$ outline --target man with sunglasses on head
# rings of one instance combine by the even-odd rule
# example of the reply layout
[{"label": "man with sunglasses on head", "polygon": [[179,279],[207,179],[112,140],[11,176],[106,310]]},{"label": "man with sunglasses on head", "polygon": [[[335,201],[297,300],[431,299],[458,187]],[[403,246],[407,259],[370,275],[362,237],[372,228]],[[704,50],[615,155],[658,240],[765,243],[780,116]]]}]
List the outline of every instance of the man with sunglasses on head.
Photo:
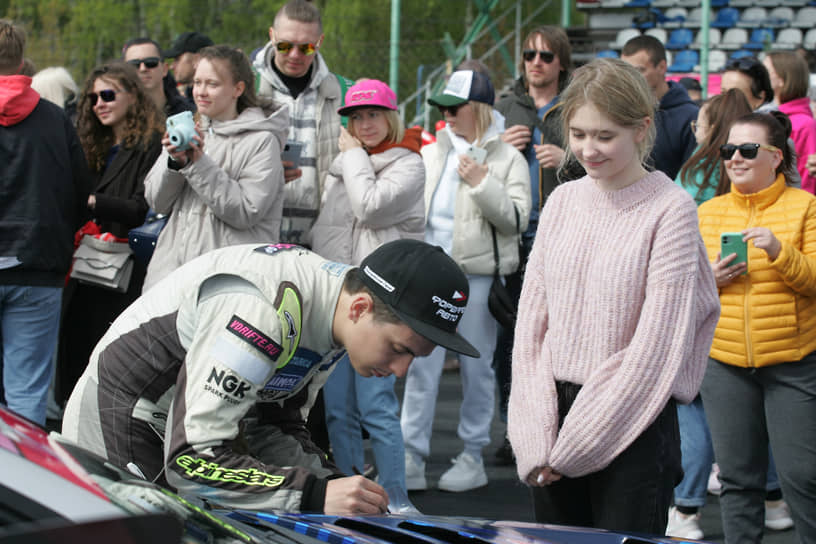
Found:
[{"label": "man with sunglasses on head", "polygon": [[5,404],[12,410],[42,425],[46,423],[46,400],[53,369],[55,340],[58,336],[61,304],[66,275],[72,262],[74,233],[87,218],[87,204],[91,181],[83,150],[73,124],[60,107],[42,98],[31,87],[31,77],[23,75],[25,32],[8,20],[0,20],[0,162],[4,165],[0,180],[0,337],[0,358],[2,362]]},{"label": "man with sunglasses on head", "polygon": [[331,73],[319,51],[323,36],[321,16],[317,6],[305,0],[290,0],[280,8],[269,31],[270,41],[254,56],[253,67],[256,72],[256,89],[259,96],[273,99],[277,104],[289,106],[291,123],[288,140],[302,143],[299,165],[284,161],[284,205],[280,241],[309,245],[310,230],[318,214],[320,202],[320,190],[331,162],[339,152],[337,144],[342,120],[335,111],[341,106],[345,94],[340,82],[350,85],[345,79]]},{"label": "man with sunglasses on head", "polygon": [[164,113],[168,117],[184,111],[195,111],[195,107],[192,101],[188,100],[179,93],[174,79],[168,72],[168,67],[164,60],[158,43],[149,38],[141,37],[127,41],[123,48],[123,60],[135,67],[148,95]]},{"label": "man with sunglasses on head", "polygon": [[[511,94],[501,98],[494,107],[505,116],[505,131],[501,139],[517,148],[525,157],[529,166],[532,202],[529,226],[522,236],[521,257],[519,271],[505,278],[507,285],[517,304],[523,278],[523,272],[537,229],[539,212],[549,195],[559,183],[559,179],[574,179],[581,176],[577,173],[559,172],[559,167],[564,155],[561,125],[561,108],[559,94],[566,84],[572,66],[569,39],[561,28],[553,26],[542,26],[531,31],[524,39],[520,68],[521,76],[516,80]],[[500,328],[494,356],[494,363],[499,391],[500,417],[503,422],[507,422],[507,403],[509,396],[511,363],[510,354],[513,342],[513,331]],[[505,439],[494,455],[501,464],[513,464],[513,456],[509,441]]]},{"label": "man with sunglasses on head", "polygon": [[651,166],[663,172],[672,179],[676,178],[680,169],[692,154],[697,144],[690,124],[697,119],[699,108],[691,99],[683,86],[676,82],[666,80],[667,64],[665,48],[661,42],[652,36],[642,35],[631,39],[622,48],[621,59],[637,68],[649,85],[658,104],[655,118],[656,138],[650,158]]}]

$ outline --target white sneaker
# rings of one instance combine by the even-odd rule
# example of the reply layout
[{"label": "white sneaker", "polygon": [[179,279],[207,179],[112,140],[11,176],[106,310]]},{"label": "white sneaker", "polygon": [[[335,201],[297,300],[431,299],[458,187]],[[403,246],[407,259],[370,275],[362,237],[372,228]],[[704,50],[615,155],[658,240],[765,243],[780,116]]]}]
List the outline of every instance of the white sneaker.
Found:
[{"label": "white sneaker", "polygon": [[409,491],[418,491],[427,489],[427,483],[425,475],[425,460],[418,460],[411,454],[407,452],[405,454],[405,467],[406,489]]},{"label": "white sneaker", "polygon": [[719,472],[719,467],[715,462],[712,466],[712,469],[709,476],[707,487],[708,492],[713,495],[719,496],[722,490],[722,486],[718,476]]},{"label": "white sneaker", "polygon": [[453,466],[442,475],[438,483],[438,489],[451,492],[461,492],[470,490],[485,486],[488,482],[482,459],[476,459],[470,454],[464,452],[452,460]]},{"label": "white sneaker", "polygon": [[788,506],[784,500],[776,501],[765,501],[765,527],[772,530],[781,531],[793,527],[793,523]]},{"label": "white sneaker", "polygon": [[666,536],[686,539],[699,540],[703,538],[704,534],[700,526],[699,522],[701,515],[699,511],[695,514],[687,515],[678,511],[676,507],[672,506],[669,511],[668,522],[666,530]]}]

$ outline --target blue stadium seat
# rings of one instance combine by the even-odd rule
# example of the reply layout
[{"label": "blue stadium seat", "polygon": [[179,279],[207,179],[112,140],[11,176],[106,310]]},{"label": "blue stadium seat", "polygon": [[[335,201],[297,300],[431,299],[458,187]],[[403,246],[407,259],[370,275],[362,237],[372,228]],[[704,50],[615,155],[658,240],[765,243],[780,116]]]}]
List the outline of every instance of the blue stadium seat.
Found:
[{"label": "blue stadium seat", "polygon": [[667,68],[668,72],[689,72],[694,70],[699,63],[699,55],[697,51],[693,50],[684,50],[676,53],[672,64]]},{"label": "blue stadium seat", "polygon": [[596,55],[597,58],[619,58],[619,54],[617,51],[610,49],[606,49],[597,52]]},{"label": "blue stadium seat", "polygon": [[738,59],[746,57],[751,57],[755,56],[755,52],[745,49],[739,49],[730,54],[729,61]]},{"label": "blue stadium seat", "polygon": [[681,28],[672,31],[665,45],[667,49],[677,50],[686,48],[690,45],[694,38],[692,30],[687,28]]},{"label": "blue stadium seat", "polygon": [[761,50],[765,49],[765,46],[774,43],[775,37],[773,30],[769,28],[756,28],[751,32],[749,40],[743,47],[744,49],[755,50]]},{"label": "blue stadium seat", "polygon": [[730,7],[726,7],[719,10],[714,20],[710,22],[710,27],[721,28],[730,28],[736,26],[739,19],[739,12],[736,8]]}]

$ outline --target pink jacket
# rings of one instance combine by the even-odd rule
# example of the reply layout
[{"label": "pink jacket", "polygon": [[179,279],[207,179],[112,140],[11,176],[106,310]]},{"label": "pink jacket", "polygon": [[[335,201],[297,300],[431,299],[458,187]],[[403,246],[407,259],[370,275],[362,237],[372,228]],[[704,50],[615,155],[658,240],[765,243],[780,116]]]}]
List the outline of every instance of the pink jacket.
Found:
[{"label": "pink jacket", "polygon": [[797,158],[797,169],[801,177],[801,187],[813,195],[816,191],[816,178],[810,174],[806,166],[807,160],[810,155],[816,153],[816,122],[810,109],[809,98],[803,97],[779,105],[779,110],[789,116],[792,124],[792,132],[791,137],[794,141]]}]

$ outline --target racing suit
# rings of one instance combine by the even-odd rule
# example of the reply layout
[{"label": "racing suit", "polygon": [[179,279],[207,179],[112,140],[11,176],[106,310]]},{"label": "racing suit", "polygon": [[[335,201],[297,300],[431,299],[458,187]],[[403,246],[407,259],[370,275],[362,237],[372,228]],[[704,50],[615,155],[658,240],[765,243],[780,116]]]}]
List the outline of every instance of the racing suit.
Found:
[{"label": "racing suit", "polygon": [[70,397],[64,417],[63,436],[119,465],[140,470],[148,480],[165,480],[179,491],[209,498],[225,506],[264,510],[323,511],[327,478],[343,476],[309,438],[304,422],[317,392],[344,351],[334,344],[332,332],[333,317],[348,266],[325,260],[299,246],[254,244],[222,248],[192,260],[158,283],[118,317],[92,353],[90,364]]}]

